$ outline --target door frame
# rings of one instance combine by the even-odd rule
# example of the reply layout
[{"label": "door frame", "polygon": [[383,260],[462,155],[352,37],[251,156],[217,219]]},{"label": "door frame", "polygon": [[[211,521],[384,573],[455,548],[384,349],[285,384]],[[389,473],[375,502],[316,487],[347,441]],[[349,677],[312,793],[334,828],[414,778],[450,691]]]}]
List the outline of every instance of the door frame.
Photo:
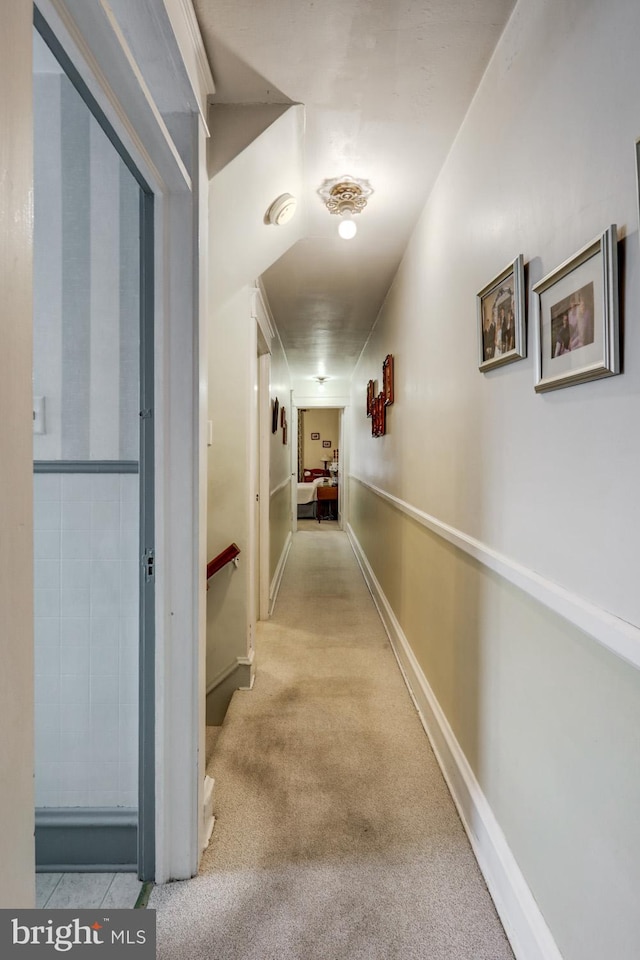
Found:
[{"label": "door frame", "polygon": [[139,665],[138,700],[138,793],[137,866],[139,878],[146,881],[155,878],[155,578],[153,568],[155,560],[155,508],[153,408],[154,404],[154,347],[155,325],[154,296],[154,194],[73,63],[36,5],[33,16],[34,28],[50,49],[76,91],[139,187],[140,249],[139,389],[140,417],[138,455],[139,497],[139,632],[138,643]]},{"label": "door frame", "polygon": [[[293,480],[297,480],[298,461],[297,450],[297,437],[299,409],[336,409],[339,413],[339,460],[338,481],[339,485],[338,518],[339,529],[345,530],[349,522],[348,511],[348,497],[346,487],[346,482],[349,476],[349,446],[350,440],[348,416],[349,404],[344,398],[326,399],[295,397],[292,391],[292,430],[295,430],[296,443],[292,448],[292,459],[291,468]],[[297,483],[292,483],[292,528],[295,534],[297,530]]]},{"label": "door frame", "polygon": [[[206,608],[206,411],[207,381],[206,328],[206,170],[205,159],[207,99],[215,90],[193,12],[187,4],[165,3],[167,17],[155,18],[167,63],[174,63],[189,93],[185,98],[183,131],[190,137],[192,164],[188,170],[151,94],[152,67],[159,50],[140,45],[145,62],[136,59],[112,10],[98,0],[85,0],[81,5],[67,0],[36,0],[36,6],[154,196],[154,279],[152,284],[155,322],[153,336],[155,404],[150,424],[154,440],[155,601],[152,606],[155,623],[155,670],[146,670],[147,688],[152,681],[155,698],[154,771],[150,778],[155,788],[155,867],[144,867],[158,883],[191,877],[197,872],[203,839],[203,823]],[[168,89],[175,81],[175,75],[162,78]],[[176,40],[182,56],[180,64],[175,57]]]}]

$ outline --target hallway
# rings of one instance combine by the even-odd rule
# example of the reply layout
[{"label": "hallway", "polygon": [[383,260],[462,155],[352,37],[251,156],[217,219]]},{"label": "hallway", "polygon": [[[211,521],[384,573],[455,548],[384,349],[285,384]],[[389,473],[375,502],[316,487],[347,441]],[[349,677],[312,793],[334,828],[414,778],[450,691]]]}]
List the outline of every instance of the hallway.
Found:
[{"label": "hallway", "polygon": [[207,771],[216,779],[215,826],[198,878],[155,888],[149,905],[158,911],[158,958],[201,960],[404,960],[504,960],[513,956],[345,533],[333,526],[308,521],[295,536],[273,618],[259,627],[257,676],[253,691],[235,693]]}]

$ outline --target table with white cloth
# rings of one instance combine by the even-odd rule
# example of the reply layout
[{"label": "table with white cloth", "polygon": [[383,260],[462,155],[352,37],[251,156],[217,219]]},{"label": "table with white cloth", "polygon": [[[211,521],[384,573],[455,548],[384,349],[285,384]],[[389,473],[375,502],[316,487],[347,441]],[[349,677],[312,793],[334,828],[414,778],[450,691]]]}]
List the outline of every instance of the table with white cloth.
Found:
[{"label": "table with white cloth", "polygon": [[297,487],[298,519],[316,518],[317,492],[317,487],[321,484],[325,484],[329,481],[324,477],[319,477],[310,482],[298,482]]}]

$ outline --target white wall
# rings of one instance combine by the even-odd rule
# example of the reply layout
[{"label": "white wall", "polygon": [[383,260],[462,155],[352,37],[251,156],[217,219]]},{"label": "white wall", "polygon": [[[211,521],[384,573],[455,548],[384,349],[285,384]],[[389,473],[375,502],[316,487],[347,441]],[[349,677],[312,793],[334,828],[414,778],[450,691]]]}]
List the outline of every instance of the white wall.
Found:
[{"label": "white wall", "polygon": [[0,170],[0,286],[4,303],[0,316],[0,446],[3,464],[0,474],[0,651],[0,777],[3,784],[0,796],[0,908],[34,906],[33,698],[32,445],[31,367],[32,363],[32,198],[33,180],[31,44],[32,30],[32,5],[11,3],[0,5],[0,130]]},{"label": "white wall", "polygon": [[[497,551],[509,578],[546,586],[546,600],[560,594],[581,617],[582,630],[604,639],[599,622],[625,634],[637,660],[640,619],[637,550],[640,534],[637,481],[640,470],[640,328],[635,320],[640,302],[638,211],[634,144],[640,133],[638,108],[640,7],[633,1],[523,0],[516,7],[413,236],[375,330],[355,372],[352,400],[352,474],[402,502],[398,510],[369,488],[351,482],[355,531],[363,541],[373,520],[381,525],[376,535],[390,550],[369,543],[371,564],[520,865],[565,960],[632,959],[640,941],[636,902],[640,857],[638,763],[640,709],[640,674],[592,639],[487,569]],[[614,221],[620,232],[624,375],[543,395],[534,394],[533,297],[528,292],[529,358],[482,375],[477,369],[476,292],[521,252],[527,265],[527,288]],[[395,403],[388,411],[386,437],[372,440],[364,403],[368,378],[378,378],[385,354],[395,355]],[[471,579],[467,550],[469,537],[477,541],[481,566]],[[442,578],[443,568],[449,576],[436,597],[425,586]],[[442,537],[452,530],[463,550],[451,549]],[[416,567],[419,555],[435,566]],[[425,517],[441,536],[422,527]],[[472,578],[473,597],[464,592]]]},{"label": "white wall", "polygon": [[[636,548],[640,526],[635,486],[640,460],[640,449],[629,441],[640,413],[640,329],[631,322],[639,300],[638,217],[634,146],[640,130],[637,114],[637,86],[640,75],[634,37],[638,22],[638,6],[629,0],[606,4],[568,0],[552,6],[541,1],[517,6],[410,245],[374,338],[357,370],[357,396],[361,402],[368,377],[379,376],[385,351],[396,356],[396,402],[388,414],[388,436],[381,444],[370,441],[359,401],[358,473],[628,621],[640,624],[640,596],[636,588]],[[528,295],[529,359],[483,375],[477,372],[475,293],[521,251],[528,266],[528,288],[614,221],[623,237],[624,376],[539,396],[533,392],[533,295]],[[599,66],[609,49],[617,52],[604,77]],[[429,453],[414,440],[428,436]],[[369,457],[371,450],[384,450],[384,457]]]},{"label": "white wall", "polygon": [[239,657],[248,655],[249,571],[248,554],[250,495],[250,419],[254,397],[252,373],[255,369],[257,353],[255,321],[251,317],[251,288],[245,287],[212,314],[209,329],[210,364],[209,369],[209,415],[213,429],[213,443],[209,449],[208,516],[208,555],[209,561],[231,543],[236,542],[242,551],[238,569],[229,564],[210,580],[207,598],[207,678],[210,683]]},{"label": "white wall", "polygon": [[[245,284],[251,283],[303,236],[305,223],[303,197],[301,189],[302,145],[304,130],[304,109],[302,105],[293,105],[254,140],[221,170],[217,169],[218,135],[224,141],[229,132],[223,119],[219,125],[215,107],[210,110],[210,126],[212,133],[209,152],[210,174],[210,208],[213,214],[211,236],[212,291],[218,302],[225,301]],[[294,218],[288,223],[279,227],[265,224],[264,217],[272,202],[285,191],[299,197],[299,208]],[[246,117],[247,128],[252,128],[251,118]]]},{"label": "white wall", "polygon": [[[256,548],[250,532],[250,519],[254,519],[255,499],[251,469],[255,464],[257,443],[257,330],[252,308],[255,280],[303,235],[304,227],[304,202],[291,222],[278,228],[263,222],[268,207],[283,191],[300,195],[304,108],[295,104],[283,112],[273,111],[273,122],[255,138],[255,111],[247,111],[244,124],[229,123],[228,112],[209,108],[209,120],[212,137],[208,150],[210,243],[209,348],[210,418],[213,422],[213,445],[209,451],[208,534],[209,559],[234,540],[243,552],[238,570],[228,566],[210,581],[207,603],[207,679],[210,688],[235,659],[247,656],[252,646],[252,618],[257,584],[251,550]],[[278,399],[289,408],[290,386],[284,360],[276,351],[271,380],[285,391]],[[270,550],[274,552],[287,524],[286,494],[281,489]],[[275,448],[273,436],[269,448],[274,455],[269,490],[274,491],[275,476],[284,470],[287,454]]]}]

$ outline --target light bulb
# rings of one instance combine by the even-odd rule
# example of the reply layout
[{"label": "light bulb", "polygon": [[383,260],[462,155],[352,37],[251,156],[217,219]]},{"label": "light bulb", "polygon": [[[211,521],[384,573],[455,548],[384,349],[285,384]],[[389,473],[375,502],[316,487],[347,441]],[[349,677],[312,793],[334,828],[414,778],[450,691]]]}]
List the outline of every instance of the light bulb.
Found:
[{"label": "light bulb", "polygon": [[341,220],[338,227],[338,232],[341,238],[347,240],[352,239],[357,234],[357,225],[351,218]]}]

